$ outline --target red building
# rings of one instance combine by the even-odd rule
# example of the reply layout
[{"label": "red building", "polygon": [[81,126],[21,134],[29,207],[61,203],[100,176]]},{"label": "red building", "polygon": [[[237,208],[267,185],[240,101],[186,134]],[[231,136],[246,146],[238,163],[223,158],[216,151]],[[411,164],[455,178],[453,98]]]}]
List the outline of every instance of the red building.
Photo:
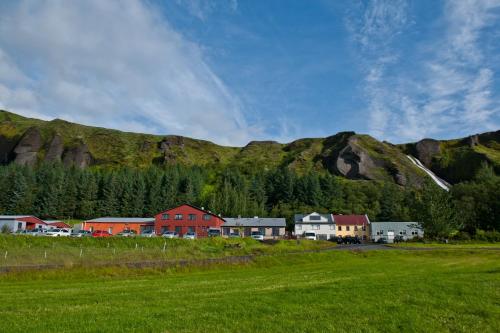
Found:
[{"label": "red building", "polygon": [[187,204],[182,205],[162,212],[155,216],[155,231],[158,235],[162,234],[166,231],[176,231],[181,236],[188,232],[196,232],[197,237],[207,237],[208,229],[213,228],[220,229],[225,220],[219,216],[207,210]]},{"label": "red building", "polygon": [[155,220],[152,218],[137,218],[115,217],[104,217],[100,218],[84,221],[82,227],[83,230],[91,231],[91,232],[100,230],[101,231],[106,231],[113,235],[125,231],[134,230],[138,234],[142,233],[143,231],[153,229]]}]

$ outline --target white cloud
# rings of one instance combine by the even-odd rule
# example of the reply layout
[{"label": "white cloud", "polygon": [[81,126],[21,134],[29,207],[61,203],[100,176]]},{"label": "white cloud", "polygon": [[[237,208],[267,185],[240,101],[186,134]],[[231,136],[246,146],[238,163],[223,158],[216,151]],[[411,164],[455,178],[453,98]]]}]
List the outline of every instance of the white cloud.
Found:
[{"label": "white cloud", "polygon": [[221,144],[242,145],[261,133],[246,124],[240,102],[209,67],[204,60],[200,46],[191,42],[174,30],[152,5],[138,1],[106,1],[92,0],[80,1],[25,1],[0,5],[3,17],[0,21],[0,103],[4,108],[32,116],[37,115],[47,119],[57,117],[88,124],[121,129],[166,134],[177,134],[213,140]]},{"label": "white cloud", "polygon": [[[498,17],[499,0],[465,0],[461,1],[448,1],[444,7],[443,24],[445,28],[433,41],[426,42],[425,53],[421,54],[418,61],[407,66],[403,66],[394,37],[405,31],[412,23],[407,12],[409,7],[400,1],[396,6],[385,1],[376,1],[364,9],[363,20],[350,25],[354,38],[362,50],[363,64],[365,71],[364,91],[366,95],[369,114],[369,132],[379,138],[395,141],[416,140],[433,135],[446,136],[450,131],[466,133],[495,129],[494,115],[500,115],[499,105],[492,97],[495,75],[492,65],[488,61],[481,40]],[[417,48],[414,52],[423,52]]]}]

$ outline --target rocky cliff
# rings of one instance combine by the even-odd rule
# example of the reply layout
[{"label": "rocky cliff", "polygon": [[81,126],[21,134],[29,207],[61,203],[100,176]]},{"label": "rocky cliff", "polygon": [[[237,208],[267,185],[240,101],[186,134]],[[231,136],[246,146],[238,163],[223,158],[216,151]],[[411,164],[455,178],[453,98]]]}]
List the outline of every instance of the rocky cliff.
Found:
[{"label": "rocky cliff", "polygon": [[32,166],[44,162],[61,162],[68,166],[84,167],[113,167],[120,166],[145,167],[155,164],[175,164],[208,166],[213,168],[234,167],[249,173],[281,167],[287,167],[298,173],[313,172],[330,172],[350,179],[388,181],[404,186],[421,183],[426,175],[407,158],[406,153],[415,156],[425,165],[447,181],[455,182],[472,177],[481,163],[491,163],[496,169],[500,163],[500,132],[485,133],[462,139],[443,141],[428,139],[404,145],[394,145],[387,142],[381,142],[372,137],[351,132],[342,132],[326,138],[307,138],[284,144],[273,141],[252,141],[244,147],[223,147],[207,141],[178,136],[163,136],[123,132],[71,123],[61,120],[45,121],[27,118],[0,110],[0,164],[14,163]]}]

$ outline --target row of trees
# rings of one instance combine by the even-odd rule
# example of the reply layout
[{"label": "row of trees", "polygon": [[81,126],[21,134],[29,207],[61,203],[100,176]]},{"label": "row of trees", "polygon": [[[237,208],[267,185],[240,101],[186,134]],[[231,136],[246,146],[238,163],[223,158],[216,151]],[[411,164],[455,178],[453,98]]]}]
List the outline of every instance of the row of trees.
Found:
[{"label": "row of trees", "polygon": [[450,193],[446,192],[429,182],[421,188],[402,188],[394,184],[370,181],[351,181],[328,174],[320,175],[314,173],[298,176],[286,168],[269,171],[256,172],[252,175],[244,174],[235,168],[218,171],[196,167],[169,166],[148,168],[143,170],[127,168],[116,170],[67,168],[59,164],[43,164],[36,168],[12,165],[0,167],[0,214],[32,214],[45,218],[72,218],[85,219],[100,216],[151,216],[163,210],[185,202],[206,207],[225,216],[285,216],[291,228],[293,214],[313,211],[346,214],[367,214],[371,220],[390,221],[423,221],[430,236],[439,236],[462,227],[469,229],[498,229],[498,200],[494,200],[499,192],[500,178],[488,167],[483,168],[475,181],[456,185]]}]

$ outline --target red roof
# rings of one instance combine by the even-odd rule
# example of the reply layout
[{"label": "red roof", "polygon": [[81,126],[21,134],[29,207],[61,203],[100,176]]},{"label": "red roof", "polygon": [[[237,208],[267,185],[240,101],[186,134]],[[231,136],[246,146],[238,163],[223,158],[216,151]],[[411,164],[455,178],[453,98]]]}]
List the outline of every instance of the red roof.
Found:
[{"label": "red roof", "polygon": [[49,223],[49,225],[54,226],[57,228],[70,228],[72,227],[68,224],[64,222],[59,221],[57,222],[53,222]]},{"label": "red roof", "polygon": [[155,215],[156,216],[157,216],[175,209],[179,208],[183,206],[188,206],[192,208],[205,213],[213,216],[224,221],[225,221],[225,219],[218,215],[210,211],[203,208],[198,207],[190,204],[185,203],[180,205],[163,211]]},{"label": "red roof", "polygon": [[334,221],[337,225],[365,225],[369,223],[368,217],[365,215],[333,215]]}]

